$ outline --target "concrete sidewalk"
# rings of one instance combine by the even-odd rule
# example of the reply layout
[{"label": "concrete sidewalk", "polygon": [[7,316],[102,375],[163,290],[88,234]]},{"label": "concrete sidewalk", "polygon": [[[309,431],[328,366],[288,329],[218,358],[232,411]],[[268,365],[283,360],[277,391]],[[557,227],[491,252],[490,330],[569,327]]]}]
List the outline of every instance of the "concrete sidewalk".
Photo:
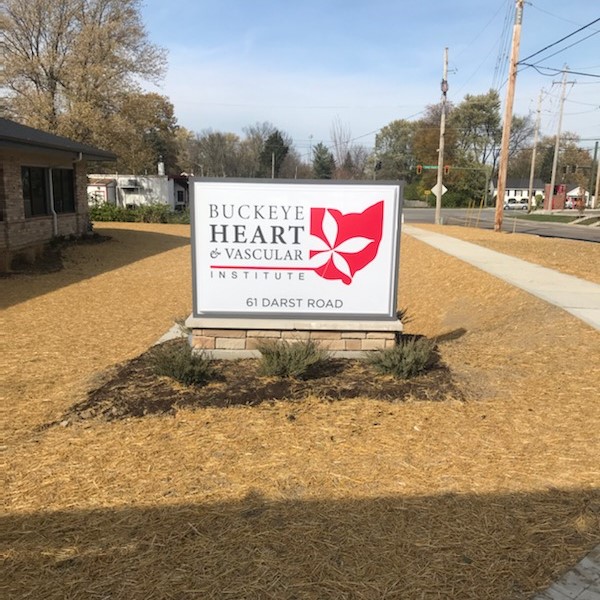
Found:
[{"label": "concrete sidewalk", "polygon": [[600,285],[544,267],[461,240],[408,225],[404,225],[402,231],[407,234],[495,276],[540,298],[563,309],[600,331]]},{"label": "concrete sidewalk", "polygon": [[600,600],[600,546],[597,546],[572,569],[565,574],[546,590],[533,598],[533,600]]}]

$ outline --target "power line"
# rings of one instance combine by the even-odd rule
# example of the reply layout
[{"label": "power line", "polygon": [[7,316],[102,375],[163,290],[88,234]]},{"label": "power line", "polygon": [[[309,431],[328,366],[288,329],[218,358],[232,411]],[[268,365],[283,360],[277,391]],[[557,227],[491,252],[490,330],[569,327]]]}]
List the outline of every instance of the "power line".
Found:
[{"label": "power line", "polygon": [[[497,17],[505,4],[507,0],[502,0],[499,5],[498,9],[487,23],[462,51],[458,55],[453,61],[458,65],[458,60],[473,44],[484,32]],[[502,40],[503,34],[501,34],[497,41],[490,48],[488,52],[481,62],[477,67],[455,92],[456,95],[461,92],[479,71],[487,61],[496,48],[496,44]]]},{"label": "power line", "polygon": [[599,107],[600,107],[600,103],[588,103],[575,100],[571,100],[567,99],[566,101],[570,103],[578,104],[586,106]]},{"label": "power line", "polygon": [[499,48],[493,75],[492,84],[493,89],[500,89],[500,83],[508,65],[509,55],[509,50],[511,35],[510,36],[511,26],[514,19],[515,6],[513,2],[509,1],[499,42]]},{"label": "power line", "polygon": [[600,21],[600,17],[581,27],[564,37],[534,53],[526,57],[520,61],[521,63],[528,60],[550,48],[573,36],[574,35]]},{"label": "power line", "polygon": [[[520,61],[519,64],[524,66],[533,68],[540,74],[544,76],[548,76],[553,77],[557,73],[563,72],[563,69],[542,66],[538,66],[538,64],[533,64]],[[570,74],[596,78],[600,78],[600,74],[587,73],[578,71],[573,71],[569,69]],[[541,70],[545,70],[552,71],[552,73],[542,73]]]},{"label": "power line", "polygon": [[542,9],[537,6],[532,2],[526,2],[526,4],[539,11],[555,18],[562,21],[570,23],[575,25],[579,25],[581,24],[561,16],[557,15],[546,10]]},{"label": "power line", "polygon": [[457,61],[464,54],[466,50],[470,48],[474,43],[485,31],[496,18],[502,9],[503,6],[507,0],[503,0],[499,5],[498,9],[483,28],[481,28],[476,36],[470,40],[469,44],[463,48],[463,50],[458,54],[454,60]]},{"label": "power line", "polygon": [[565,51],[570,48],[579,44],[591,37],[600,33],[599,31],[595,31],[579,40],[545,57],[534,63],[537,64]]}]

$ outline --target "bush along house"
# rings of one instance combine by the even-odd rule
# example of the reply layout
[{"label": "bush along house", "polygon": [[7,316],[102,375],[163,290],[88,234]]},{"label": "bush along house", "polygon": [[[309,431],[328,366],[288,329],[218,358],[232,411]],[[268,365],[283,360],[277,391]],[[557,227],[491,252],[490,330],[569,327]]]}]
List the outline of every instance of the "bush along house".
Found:
[{"label": "bush along house", "polygon": [[52,238],[63,236],[82,236],[88,231],[88,207],[86,161],[113,161],[117,159],[113,153],[105,151],[36,129],[0,117],[0,272],[7,272],[19,261],[31,262],[43,254]]}]

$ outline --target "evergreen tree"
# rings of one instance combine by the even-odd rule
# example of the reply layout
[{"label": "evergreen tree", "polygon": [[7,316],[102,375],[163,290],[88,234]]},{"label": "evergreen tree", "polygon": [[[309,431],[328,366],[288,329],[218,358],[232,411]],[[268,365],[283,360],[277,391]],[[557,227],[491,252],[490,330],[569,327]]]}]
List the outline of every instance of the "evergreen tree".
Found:
[{"label": "evergreen tree", "polygon": [[289,151],[289,145],[284,139],[279,130],[275,130],[266,140],[260,155],[260,162],[261,172],[264,177],[272,177],[270,176],[278,177],[282,165]]},{"label": "evergreen tree", "polygon": [[318,179],[332,179],[335,168],[335,161],[333,155],[327,147],[321,142],[315,146],[313,153],[313,167],[314,177]]}]

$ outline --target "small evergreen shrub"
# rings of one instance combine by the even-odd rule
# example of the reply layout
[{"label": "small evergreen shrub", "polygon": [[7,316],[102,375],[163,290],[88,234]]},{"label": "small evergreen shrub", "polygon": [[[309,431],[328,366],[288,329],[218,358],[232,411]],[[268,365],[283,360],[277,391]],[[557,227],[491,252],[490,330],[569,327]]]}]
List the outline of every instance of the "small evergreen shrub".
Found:
[{"label": "small evergreen shrub", "polygon": [[303,377],[309,375],[310,371],[323,364],[328,358],[328,354],[313,340],[301,340],[290,343],[286,340],[266,341],[257,346],[261,354],[260,365],[261,372],[265,375],[283,377]]},{"label": "small evergreen shrub", "polygon": [[366,355],[367,362],[380,372],[391,375],[397,378],[406,379],[417,375],[427,370],[434,361],[434,353],[435,343],[431,340],[421,337],[411,336],[401,338],[398,344],[394,347],[371,352]]},{"label": "small evergreen shrub", "polygon": [[185,385],[200,385],[205,383],[215,376],[215,371],[209,358],[203,353],[197,354],[192,352],[190,348],[186,345],[177,345],[165,344],[157,348],[152,361],[155,374],[161,376],[166,376],[176,380]]}]

